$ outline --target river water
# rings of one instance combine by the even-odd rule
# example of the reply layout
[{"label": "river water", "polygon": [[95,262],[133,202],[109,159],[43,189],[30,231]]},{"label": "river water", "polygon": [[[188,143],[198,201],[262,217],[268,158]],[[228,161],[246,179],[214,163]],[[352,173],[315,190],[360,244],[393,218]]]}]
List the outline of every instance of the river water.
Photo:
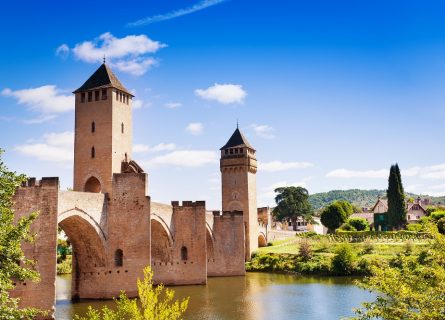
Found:
[{"label": "river water", "polygon": [[[257,320],[305,319],[318,320],[340,319],[344,317],[353,315],[352,308],[359,307],[361,302],[374,300],[374,295],[353,285],[351,278],[335,278],[325,277],[321,278],[261,273],[247,273],[246,277],[209,278],[207,285],[185,286],[174,287],[177,298],[190,297],[189,304],[185,319],[196,320]],[[56,319],[72,319],[75,314],[84,315],[89,304],[98,309],[104,305],[113,305],[113,301],[85,301],[73,303],[70,300],[70,290],[71,280],[70,275],[57,276],[57,292]]]}]

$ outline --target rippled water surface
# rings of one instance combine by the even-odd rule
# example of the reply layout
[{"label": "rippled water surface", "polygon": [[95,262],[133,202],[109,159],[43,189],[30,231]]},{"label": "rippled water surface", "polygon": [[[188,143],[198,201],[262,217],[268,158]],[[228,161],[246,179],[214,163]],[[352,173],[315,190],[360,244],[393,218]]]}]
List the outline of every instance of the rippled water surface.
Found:
[{"label": "rippled water surface", "polygon": [[[190,296],[189,306],[185,318],[194,320],[207,319],[217,320],[236,319],[244,320],[257,319],[306,319],[317,320],[340,319],[354,314],[350,310],[355,307],[359,307],[361,302],[373,300],[373,295],[353,285],[351,278],[320,278],[260,273],[249,273],[244,277],[210,278],[206,286],[188,286],[174,287],[178,298]],[[103,305],[114,305],[109,301],[84,301],[73,304],[70,300],[70,276],[58,276],[57,281],[57,292],[56,319],[72,319],[75,314],[84,315],[89,304],[99,309]]]}]

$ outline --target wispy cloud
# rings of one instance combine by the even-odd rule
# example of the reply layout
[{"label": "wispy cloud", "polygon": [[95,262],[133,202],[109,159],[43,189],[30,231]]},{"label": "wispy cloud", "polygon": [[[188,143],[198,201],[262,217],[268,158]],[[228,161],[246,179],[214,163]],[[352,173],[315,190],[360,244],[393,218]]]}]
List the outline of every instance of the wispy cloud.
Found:
[{"label": "wispy cloud", "polygon": [[176,145],[172,143],[160,143],[152,147],[148,146],[150,145],[141,144],[137,144],[133,145],[133,152],[136,153],[155,152],[167,151],[171,151],[175,149]]},{"label": "wispy cloud", "polygon": [[183,8],[166,13],[147,17],[127,24],[128,27],[134,27],[146,25],[163,21],[169,20],[196,12],[207,8],[221,3],[228,0],[203,0],[189,7]]},{"label": "wispy cloud", "polygon": [[23,155],[47,162],[52,162],[62,166],[62,167],[69,168],[72,166],[74,154],[73,155],[74,145],[74,132],[67,131],[69,132],[55,133],[49,133],[42,136],[37,142],[24,144],[16,146],[14,149]]},{"label": "wispy cloud", "polygon": [[166,103],[164,106],[169,109],[174,109],[178,108],[182,106],[182,103],[178,102],[168,102],[170,103]]},{"label": "wispy cloud", "polygon": [[309,168],[315,166],[311,163],[307,162],[284,162],[276,160],[274,161],[267,162],[261,163],[259,163],[259,170],[263,171],[272,172],[284,171],[292,169],[302,169]]},{"label": "wispy cloud", "polygon": [[193,135],[199,135],[203,133],[204,127],[202,123],[196,122],[194,123],[189,123],[185,129],[185,130]]},{"label": "wispy cloud", "polygon": [[275,138],[274,131],[274,130],[271,126],[267,125],[262,125],[252,124],[251,127],[253,129],[257,136],[268,139],[272,139]]},{"label": "wispy cloud", "polygon": [[218,153],[214,151],[188,150],[177,150],[179,151],[174,151],[161,156],[156,157],[142,163],[148,167],[168,166],[179,167],[200,167],[205,165],[218,163]]},{"label": "wispy cloud", "polygon": [[235,103],[239,104],[243,104],[244,100],[248,93],[243,89],[242,85],[230,84],[221,84],[215,83],[214,85],[209,87],[205,89],[195,89],[195,95],[206,100],[216,101],[222,104],[231,104]]},{"label": "wispy cloud", "polygon": [[142,75],[146,72],[153,66],[157,64],[157,60],[147,55],[156,53],[160,49],[167,46],[159,41],[152,40],[145,35],[130,35],[120,38],[113,36],[109,31],[103,34],[91,41],[86,41],[76,44],[73,48],[69,48],[67,44],[63,44],[58,47],[55,54],[65,58],[71,51],[77,59],[90,63],[96,63],[101,62],[104,56],[110,65],[123,72],[138,76]]},{"label": "wispy cloud", "polygon": [[16,99],[18,104],[25,105],[30,110],[39,113],[37,117],[30,119],[23,120],[24,123],[31,124],[42,123],[54,119],[58,113],[68,112],[74,110],[74,96],[70,94],[67,94],[53,85],[46,85],[40,87],[17,90],[12,90],[8,88],[2,90],[1,95]]},{"label": "wispy cloud", "polygon": [[387,178],[389,173],[389,170],[384,169],[378,170],[366,170],[362,171],[343,169],[336,169],[326,174],[326,177],[333,178]]}]

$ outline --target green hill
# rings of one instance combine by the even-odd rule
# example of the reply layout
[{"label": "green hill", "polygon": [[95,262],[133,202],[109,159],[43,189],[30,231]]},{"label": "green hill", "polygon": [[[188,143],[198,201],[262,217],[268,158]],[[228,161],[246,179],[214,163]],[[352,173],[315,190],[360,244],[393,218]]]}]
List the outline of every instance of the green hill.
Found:
[{"label": "green hill", "polygon": [[[386,190],[368,190],[352,189],[350,190],[334,190],[327,192],[310,195],[309,201],[316,210],[328,205],[332,202],[338,200],[345,200],[350,202],[360,207],[370,207],[374,205],[379,195],[382,197],[386,197]],[[421,195],[420,197],[423,199],[429,199],[431,204],[445,204],[445,197],[434,197]],[[417,198],[419,195],[407,193],[407,197]]]}]

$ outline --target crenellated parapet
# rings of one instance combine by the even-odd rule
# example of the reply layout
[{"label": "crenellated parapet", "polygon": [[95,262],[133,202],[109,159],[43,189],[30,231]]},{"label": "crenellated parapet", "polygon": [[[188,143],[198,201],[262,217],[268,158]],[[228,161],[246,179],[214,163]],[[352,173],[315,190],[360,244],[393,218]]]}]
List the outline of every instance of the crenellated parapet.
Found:
[{"label": "crenellated parapet", "polygon": [[43,176],[41,180],[36,180],[35,176],[27,179],[27,181],[23,182],[21,186],[22,188],[39,187],[55,187],[59,188],[59,178],[57,177],[44,177]]}]

